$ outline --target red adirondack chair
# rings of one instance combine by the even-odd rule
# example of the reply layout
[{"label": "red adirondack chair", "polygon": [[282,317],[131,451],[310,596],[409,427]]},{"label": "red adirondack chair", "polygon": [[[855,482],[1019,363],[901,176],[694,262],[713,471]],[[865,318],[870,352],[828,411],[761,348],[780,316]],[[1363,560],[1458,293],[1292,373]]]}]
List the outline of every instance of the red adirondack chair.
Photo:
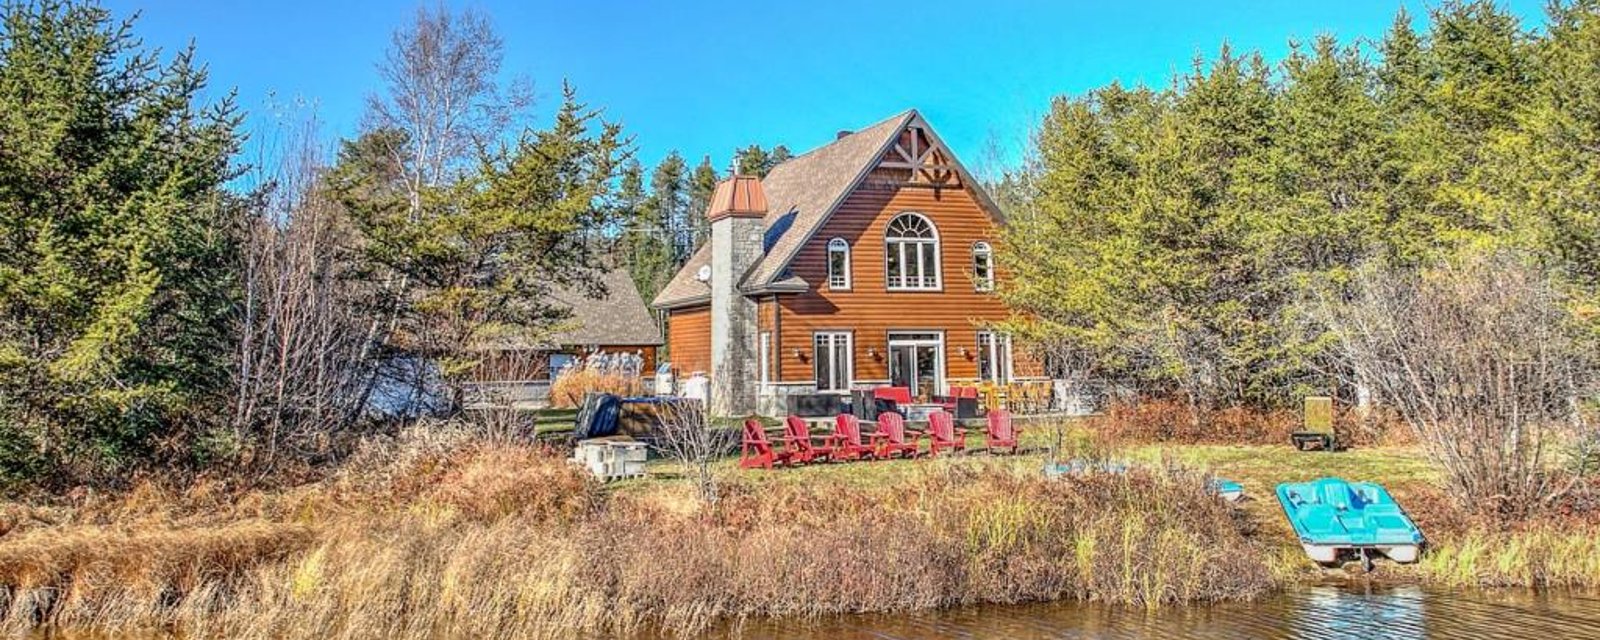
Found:
[{"label": "red adirondack chair", "polygon": [[986,447],[991,454],[995,453],[997,449],[1009,449],[1011,453],[1015,453],[1019,450],[1018,441],[1021,429],[1014,427],[1011,412],[1003,410],[996,410],[988,413],[985,433]]},{"label": "red adirondack chair", "polygon": [[[785,442],[792,454],[794,461],[804,463],[832,459],[835,449],[835,436],[831,435],[827,436],[815,437],[810,434],[808,425],[805,420],[797,416],[791,415],[786,418],[786,431]],[[820,440],[820,444],[814,440]]]},{"label": "red adirondack chair", "polygon": [[774,465],[784,465],[791,461],[791,453],[786,450],[775,450],[767,436],[763,427],[757,419],[749,418],[744,423],[739,466],[743,468],[758,468],[772,469]]},{"label": "red adirondack chair", "polygon": [[942,450],[965,451],[965,432],[957,430],[954,425],[954,420],[951,414],[941,410],[929,413],[929,455],[936,455]]},{"label": "red adirondack chair", "polygon": [[861,433],[859,419],[853,414],[839,414],[836,418],[834,460],[857,460],[863,457],[872,457],[875,453],[874,449],[863,443]]},{"label": "red adirondack chair", "polygon": [[878,429],[871,437],[870,441],[875,450],[877,459],[885,459],[898,455],[905,457],[916,457],[918,448],[917,440],[924,434],[917,431],[908,431],[905,427],[904,417],[897,413],[885,412],[878,415]]}]

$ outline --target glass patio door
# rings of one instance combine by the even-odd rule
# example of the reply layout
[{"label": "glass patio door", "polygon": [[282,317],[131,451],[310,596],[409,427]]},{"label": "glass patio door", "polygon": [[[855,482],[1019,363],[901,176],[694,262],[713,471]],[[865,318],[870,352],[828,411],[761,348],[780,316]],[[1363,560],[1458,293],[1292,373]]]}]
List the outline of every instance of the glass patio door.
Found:
[{"label": "glass patio door", "polygon": [[924,401],[930,396],[941,392],[943,386],[944,362],[943,335],[939,333],[923,332],[889,333],[889,353],[890,375],[892,386],[908,387],[913,398]]}]

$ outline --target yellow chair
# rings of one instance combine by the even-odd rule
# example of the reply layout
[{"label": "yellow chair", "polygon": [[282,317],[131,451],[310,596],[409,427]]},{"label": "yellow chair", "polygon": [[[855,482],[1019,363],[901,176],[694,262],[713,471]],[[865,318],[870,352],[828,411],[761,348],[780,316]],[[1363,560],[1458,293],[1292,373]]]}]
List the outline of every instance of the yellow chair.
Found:
[{"label": "yellow chair", "polygon": [[1038,381],[1028,382],[1031,392],[1031,407],[1034,413],[1042,413],[1048,410],[1050,395],[1050,389],[1048,383]]},{"label": "yellow chair", "polygon": [[1027,383],[1015,382],[1011,384],[1013,401],[1012,406],[1013,413],[1021,414],[1030,413],[1032,409],[1032,390]]},{"label": "yellow chair", "polygon": [[983,400],[983,404],[986,410],[990,411],[1001,409],[1003,400],[1000,390],[994,383],[985,381],[978,386],[979,392]]}]

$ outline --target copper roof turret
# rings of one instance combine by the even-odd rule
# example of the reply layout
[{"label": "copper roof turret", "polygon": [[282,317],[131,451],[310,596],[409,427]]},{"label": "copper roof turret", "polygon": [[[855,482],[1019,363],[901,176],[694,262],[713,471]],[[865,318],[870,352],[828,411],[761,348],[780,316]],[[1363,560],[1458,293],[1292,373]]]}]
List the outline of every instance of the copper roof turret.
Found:
[{"label": "copper roof turret", "polygon": [[714,220],[724,217],[734,216],[745,217],[764,217],[768,210],[767,202],[759,177],[751,175],[735,175],[718,183],[710,202],[707,213],[708,219]]}]

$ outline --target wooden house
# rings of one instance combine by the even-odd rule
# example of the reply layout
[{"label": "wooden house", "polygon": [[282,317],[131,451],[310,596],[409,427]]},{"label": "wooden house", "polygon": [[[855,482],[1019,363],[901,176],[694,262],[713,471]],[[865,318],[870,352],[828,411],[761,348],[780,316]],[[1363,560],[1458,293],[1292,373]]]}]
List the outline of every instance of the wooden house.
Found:
[{"label": "wooden house", "polygon": [[993,291],[1005,271],[996,264],[996,231],[1004,219],[1000,210],[915,109],[854,132],[840,132],[835,141],[778,165],[765,177],[735,176],[719,184],[707,213],[712,234],[654,300],[654,306],[667,312],[667,344],[672,367],[679,376],[702,371],[710,376],[711,408],[716,414],[781,413],[790,394],[847,393],[854,388],[889,385],[908,387],[918,399],[942,393],[951,385],[1044,379],[1036,360],[1014,352],[1009,338],[988,327],[1009,315]]}]

